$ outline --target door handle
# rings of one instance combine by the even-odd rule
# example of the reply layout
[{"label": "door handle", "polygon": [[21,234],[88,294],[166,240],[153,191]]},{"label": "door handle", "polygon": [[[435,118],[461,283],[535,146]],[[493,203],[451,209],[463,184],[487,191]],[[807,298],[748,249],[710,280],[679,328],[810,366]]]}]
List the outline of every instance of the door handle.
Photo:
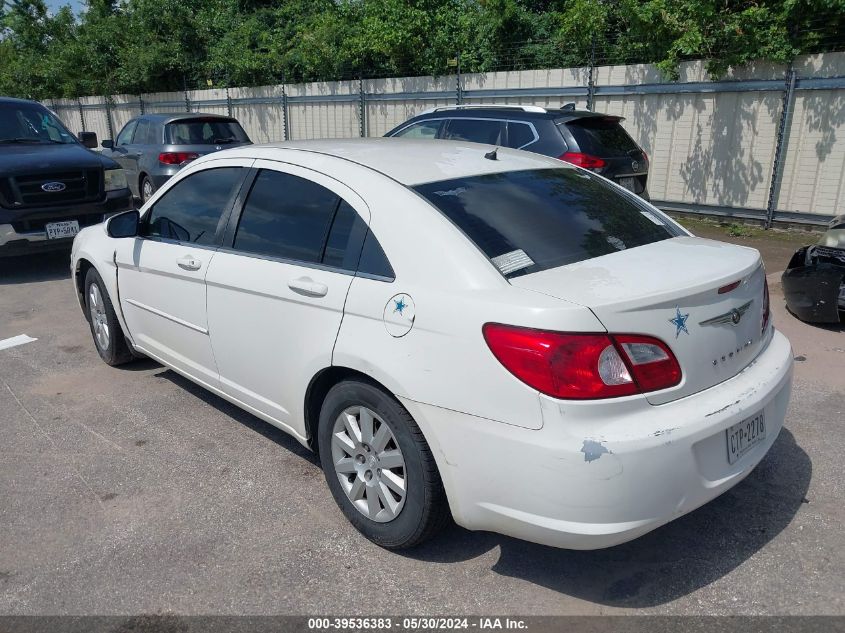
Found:
[{"label": "door handle", "polygon": [[176,260],[177,265],[184,270],[193,271],[199,270],[202,266],[202,262],[191,255],[184,255]]},{"label": "door handle", "polygon": [[288,281],[288,287],[293,291],[306,296],[315,297],[322,297],[326,295],[328,291],[328,285],[318,282],[316,282],[309,277],[302,277]]}]

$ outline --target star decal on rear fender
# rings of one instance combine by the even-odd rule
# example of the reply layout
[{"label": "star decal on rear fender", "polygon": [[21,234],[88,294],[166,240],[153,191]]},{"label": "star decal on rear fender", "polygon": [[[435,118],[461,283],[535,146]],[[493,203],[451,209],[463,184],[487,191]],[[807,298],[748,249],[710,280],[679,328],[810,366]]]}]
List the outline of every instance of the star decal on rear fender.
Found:
[{"label": "star decal on rear fender", "polygon": [[388,300],[384,308],[383,315],[384,323],[388,333],[395,338],[399,338],[407,334],[413,327],[416,318],[415,307],[415,303],[412,297],[405,293],[400,293],[395,295]]},{"label": "star decal on rear fender", "polygon": [[669,322],[676,326],[676,339],[678,338],[681,332],[685,332],[689,336],[689,332],[686,326],[686,322],[689,317],[689,313],[682,314],[678,306],[676,306],[676,315],[671,319],[669,319]]}]

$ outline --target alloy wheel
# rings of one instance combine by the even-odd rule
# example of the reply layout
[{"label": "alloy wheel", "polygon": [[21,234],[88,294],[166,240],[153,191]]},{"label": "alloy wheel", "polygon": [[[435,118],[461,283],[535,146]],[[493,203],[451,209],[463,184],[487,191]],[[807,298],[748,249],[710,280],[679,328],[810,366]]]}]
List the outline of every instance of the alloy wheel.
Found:
[{"label": "alloy wheel", "polygon": [[101,293],[97,284],[92,282],[89,289],[88,303],[92,326],[94,331],[94,336],[98,346],[103,350],[107,350],[109,346],[110,338],[109,326],[102,294]]},{"label": "alloy wheel", "polygon": [[403,454],[389,426],[374,411],[362,406],[353,406],[346,409],[339,415],[333,426],[331,451],[335,472],[344,491],[354,507],[362,514],[375,522],[384,523],[395,519],[402,510],[406,498],[407,478]]}]

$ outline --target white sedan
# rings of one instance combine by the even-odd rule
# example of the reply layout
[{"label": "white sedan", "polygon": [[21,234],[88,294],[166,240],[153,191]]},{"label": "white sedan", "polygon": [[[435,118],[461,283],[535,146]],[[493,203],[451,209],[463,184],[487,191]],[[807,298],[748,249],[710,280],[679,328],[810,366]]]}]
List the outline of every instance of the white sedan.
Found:
[{"label": "white sedan", "polygon": [[766,278],[758,251],[695,237],[648,203],[595,174],[541,155],[467,143],[375,139],[301,142],[237,148],[199,159],[180,171],[137,212],[129,212],[79,232],[72,251],[72,276],[99,355],[112,366],[146,355],[294,436],[319,454],[329,488],[348,520],[369,539],[386,548],[411,547],[433,534],[451,515],[459,525],[566,548],[595,549],[628,541],[702,505],[742,481],[771,448],[783,424],[791,389],[792,355],[789,341],[771,325]]}]

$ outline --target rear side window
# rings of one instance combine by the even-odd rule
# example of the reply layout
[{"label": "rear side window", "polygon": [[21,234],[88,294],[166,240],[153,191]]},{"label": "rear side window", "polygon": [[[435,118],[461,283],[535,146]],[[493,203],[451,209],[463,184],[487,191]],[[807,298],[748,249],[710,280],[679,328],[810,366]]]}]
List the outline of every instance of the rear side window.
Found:
[{"label": "rear side window", "polygon": [[184,119],[169,123],[165,127],[166,143],[181,145],[221,144],[249,142],[249,138],[238,122],[234,120],[210,118],[200,118],[196,119]]},{"label": "rear side window", "polygon": [[396,137],[410,138],[427,139],[435,139],[442,123],[442,120],[430,120],[413,124],[403,129],[394,135]]},{"label": "rear side window", "polygon": [[670,238],[681,234],[658,217],[596,177],[570,168],[508,172],[463,178],[420,185],[415,188],[470,238],[492,261],[505,276],[512,277],[553,268]]},{"label": "rear side window", "polygon": [[367,226],[354,209],[346,201],[341,201],[331,227],[325,248],[322,263],[325,265],[350,271],[355,271],[360,255],[362,241],[367,230]]},{"label": "rear side window", "polygon": [[149,138],[150,124],[149,120],[143,119],[138,122],[133,138],[133,144],[149,144]]},{"label": "rear side window", "polygon": [[632,151],[640,151],[641,150],[620,124],[616,118],[586,117],[566,123],[568,128],[578,144],[581,152],[603,157],[626,156]]},{"label": "rear side window", "polygon": [[503,132],[504,122],[499,120],[454,118],[449,120],[444,138],[449,139],[467,141],[486,144],[500,144],[503,136]]},{"label": "rear side window", "polygon": [[510,121],[507,123],[508,131],[508,147],[519,149],[534,142],[537,138],[535,134],[533,126],[527,123]]},{"label": "rear side window", "polygon": [[263,169],[256,178],[243,210],[235,236],[233,246],[236,250],[311,263],[320,263],[334,216],[341,200],[338,195],[312,181],[289,174]]},{"label": "rear side window", "polygon": [[243,167],[222,167],[197,172],[183,179],[166,192],[153,207],[146,219],[143,234],[148,237],[156,237],[204,245],[213,245],[218,224],[222,216],[231,206],[236,185],[240,183],[243,173]]},{"label": "rear side window", "polygon": [[363,247],[358,268],[358,273],[387,279],[391,280],[395,279],[395,273],[379,242],[373,233],[368,231]]}]

